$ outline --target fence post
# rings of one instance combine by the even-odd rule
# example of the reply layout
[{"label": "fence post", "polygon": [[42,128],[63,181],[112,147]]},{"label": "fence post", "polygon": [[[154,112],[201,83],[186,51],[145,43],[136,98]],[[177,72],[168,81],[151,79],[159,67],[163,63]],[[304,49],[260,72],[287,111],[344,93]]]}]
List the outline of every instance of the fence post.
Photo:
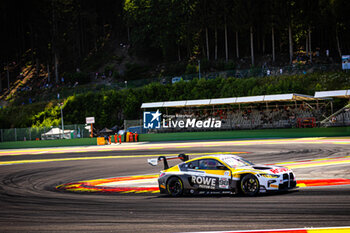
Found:
[{"label": "fence post", "polygon": [[3,142],[3,129],[1,129],[1,142]]},{"label": "fence post", "polygon": [[31,129],[33,128],[29,128],[29,139],[31,142]]},{"label": "fence post", "polygon": [[16,128],[14,128],[15,140],[16,142],[17,140],[17,132]]}]

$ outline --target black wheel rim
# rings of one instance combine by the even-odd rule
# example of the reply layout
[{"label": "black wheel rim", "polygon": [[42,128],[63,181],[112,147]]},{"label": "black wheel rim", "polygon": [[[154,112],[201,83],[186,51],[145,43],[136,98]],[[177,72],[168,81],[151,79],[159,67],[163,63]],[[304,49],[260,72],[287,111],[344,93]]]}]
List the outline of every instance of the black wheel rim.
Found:
[{"label": "black wheel rim", "polygon": [[246,180],[243,184],[243,191],[246,193],[253,193],[257,192],[258,184],[256,179],[254,178],[250,178]]},{"label": "black wheel rim", "polygon": [[174,181],[169,184],[169,190],[171,194],[175,195],[180,193],[182,189],[182,186],[179,180],[175,181]]}]

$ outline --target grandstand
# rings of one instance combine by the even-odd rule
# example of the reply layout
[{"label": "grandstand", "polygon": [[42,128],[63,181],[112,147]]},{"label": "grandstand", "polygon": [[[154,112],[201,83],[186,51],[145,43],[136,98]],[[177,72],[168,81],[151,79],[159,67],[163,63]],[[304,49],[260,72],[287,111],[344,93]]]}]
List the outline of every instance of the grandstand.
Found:
[{"label": "grandstand", "polygon": [[[220,120],[222,123],[220,130],[254,129],[289,128],[299,127],[342,126],[346,126],[350,125],[350,113],[348,105],[333,113],[333,98],[350,98],[350,90],[338,90],[340,91],[316,92],[314,96],[298,94],[285,94],[237,97],[210,99],[190,100],[143,103],[141,107],[145,111],[153,109],[159,109],[165,116],[165,122],[170,120],[175,121],[183,120],[187,118],[193,118],[201,120],[211,119]],[[162,127],[159,129],[154,129],[150,131],[161,132],[193,131],[208,130],[214,129],[192,128],[194,127],[181,128],[178,126],[171,128]]]},{"label": "grandstand", "polygon": [[330,98],[328,97],[336,98],[340,98],[349,99],[348,104],[344,106],[344,107],[333,113],[329,116],[321,121],[320,124],[327,127],[332,126],[346,126],[350,125],[350,90],[337,90],[333,91],[328,91],[316,92],[315,94],[315,98]]}]

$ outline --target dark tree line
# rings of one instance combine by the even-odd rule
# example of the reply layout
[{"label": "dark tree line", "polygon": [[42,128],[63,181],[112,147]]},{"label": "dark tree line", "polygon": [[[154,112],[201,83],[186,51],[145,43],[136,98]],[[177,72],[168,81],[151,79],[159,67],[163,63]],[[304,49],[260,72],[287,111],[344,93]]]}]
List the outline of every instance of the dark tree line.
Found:
[{"label": "dark tree line", "polygon": [[[318,50],[322,53],[329,49],[331,57],[339,59],[341,55],[350,53],[350,1],[346,0],[181,0],[127,0],[123,1],[109,0],[40,0],[30,1],[6,0],[0,2],[1,51],[0,55],[2,76],[8,64],[31,61],[32,66],[42,64],[58,79],[60,70],[73,70],[82,66],[88,57],[92,56],[108,42],[127,43],[131,46],[130,52],[158,61],[169,61],[199,59],[215,60],[220,59],[226,60],[250,56],[252,66],[256,61],[255,56],[270,55],[272,62],[285,57],[291,63],[295,52],[301,50],[314,52]],[[313,53],[307,53],[311,62]]]},{"label": "dark tree line", "polygon": [[[96,122],[95,126],[99,128],[111,127],[117,124],[122,125],[124,119],[142,119],[142,110],[140,107],[142,103],[152,102],[199,99],[224,98],[246,96],[266,95],[273,94],[296,93],[312,95],[317,91],[344,89],[350,89],[350,73],[341,72],[335,73],[327,73],[315,73],[303,75],[281,76],[274,76],[240,79],[232,77],[211,79],[207,80],[203,79],[195,79],[189,82],[180,81],[172,85],[165,85],[158,83],[154,83],[135,89],[112,90],[73,95],[65,99],[63,107],[65,124],[81,124],[85,123],[85,118],[91,116],[95,116]],[[29,105],[8,107],[0,110],[0,129],[12,128],[16,127],[19,128],[37,126],[43,126],[47,127],[61,125],[60,113],[60,106],[57,105],[57,100],[53,100],[50,104],[46,103],[36,103]],[[342,108],[347,101],[346,99],[334,99],[334,109]],[[231,105],[230,107],[238,108],[238,106]],[[226,108],[229,106],[220,106]]]},{"label": "dark tree line", "polygon": [[34,65],[42,64],[52,69],[52,73],[56,74],[56,83],[58,80],[60,70],[74,70],[81,65],[88,56],[92,56],[95,52],[103,46],[106,38],[119,37],[125,28],[122,17],[123,10],[123,3],[120,1],[106,0],[99,1],[89,0],[58,0],[12,1],[6,0],[0,2],[1,52],[0,58],[2,67],[6,68],[8,64],[13,65],[14,63],[29,62]]}]

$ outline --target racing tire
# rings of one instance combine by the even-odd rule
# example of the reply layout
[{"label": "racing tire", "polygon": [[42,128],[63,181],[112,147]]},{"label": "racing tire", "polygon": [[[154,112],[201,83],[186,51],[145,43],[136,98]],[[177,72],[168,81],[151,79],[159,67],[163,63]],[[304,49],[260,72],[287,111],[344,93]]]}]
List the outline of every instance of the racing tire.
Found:
[{"label": "racing tire", "polygon": [[172,177],[168,180],[167,185],[167,191],[170,196],[174,197],[178,197],[183,195],[184,191],[183,184],[182,180],[178,177]]},{"label": "racing tire", "polygon": [[259,182],[256,176],[252,175],[253,174],[248,174],[243,177],[240,183],[240,190],[242,193],[243,194],[249,196],[256,196],[259,192],[260,187]]}]

